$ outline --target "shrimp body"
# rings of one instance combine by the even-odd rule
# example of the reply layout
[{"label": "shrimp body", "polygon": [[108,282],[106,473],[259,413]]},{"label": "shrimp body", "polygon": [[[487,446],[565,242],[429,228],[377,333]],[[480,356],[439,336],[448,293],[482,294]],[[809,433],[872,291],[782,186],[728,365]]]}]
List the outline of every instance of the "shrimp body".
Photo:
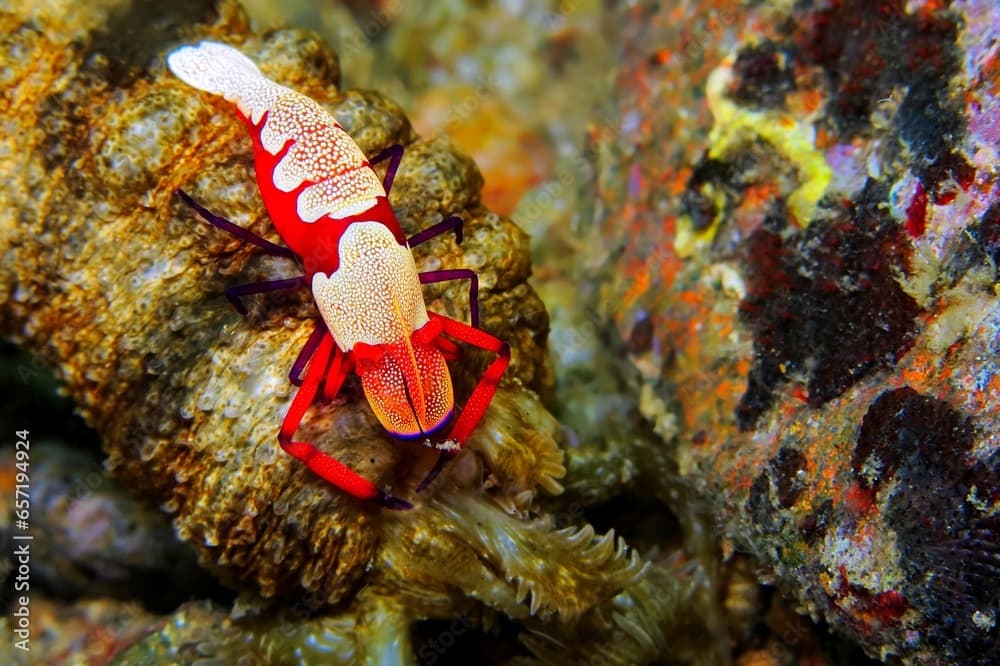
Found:
[{"label": "shrimp body", "polygon": [[356,370],[373,411],[387,431],[402,438],[428,438],[449,423],[455,410],[452,383],[446,360],[456,349],[442,334],[497,352],[502,366],[486,373],[449,436],[453,448],[458,449],[483,415],[510,356],[505,344],[480,330],[426,311],[418,273],[407,239],[388,201],[386,189],[363,152],[344,129],[322,106],[308,97],[266,78],[252,61],[231,46],[208,41],[174,50],[167,59],[169,69],[187,84],[231,101],[252,136],[258,187],[272,221],[285,244],[300,261],[327,332],[315,348],[305,380],[284,421],[278,438],[284,448],[336,485],[361,498],[389,497],[353,472],[308,444],[291,440],[320,383],[325,379],[324,393],[333,397],[349,370]]}]

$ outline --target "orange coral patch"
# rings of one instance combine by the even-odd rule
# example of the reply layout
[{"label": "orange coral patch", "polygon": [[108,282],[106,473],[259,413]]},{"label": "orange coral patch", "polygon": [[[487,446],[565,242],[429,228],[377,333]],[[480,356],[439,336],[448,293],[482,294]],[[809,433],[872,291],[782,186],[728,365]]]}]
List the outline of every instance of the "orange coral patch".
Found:
[{"label": "orange coral patch", "polygon": [[668,194],[672,197],[679,197],[685,192],[692,173],[692,167],[685,166],[672,173],[669,170],[666,175],[666,182]]},{"label": "orange coral patch", "polygon": [[628,274],[631,279],[631,284],[622,296],[623,301],[626,306],[630,306],[634,304],[638,298],[647,292],[650,286],[650,274],[646,265],[637,262],[629,269]]}]

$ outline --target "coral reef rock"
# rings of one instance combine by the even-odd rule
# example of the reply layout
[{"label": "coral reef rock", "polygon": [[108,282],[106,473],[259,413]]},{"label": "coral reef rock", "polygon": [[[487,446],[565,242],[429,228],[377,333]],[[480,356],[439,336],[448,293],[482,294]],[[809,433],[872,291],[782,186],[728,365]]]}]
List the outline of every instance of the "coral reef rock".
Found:
[{"label": "coral reef rock", "polygon": [[930,2],[828,0],[813,2],[636,4],[619,12],[626,42],[613,96],[593,137],[599,207],[581,246],[612,255],[611,265],[593,278],[596,307],[642,378],[640,409],[669,443],[680,476],[709,502],[727,537],[727,548],[746,550],[761,560],[769,578],[797,598],[802,610],[827,621],[879,659],[897,655],[910,663],[992,664],[1000,646],[1000,293],[1000,224],[998,44],[1000,16],[996,3],[977,0]]}]

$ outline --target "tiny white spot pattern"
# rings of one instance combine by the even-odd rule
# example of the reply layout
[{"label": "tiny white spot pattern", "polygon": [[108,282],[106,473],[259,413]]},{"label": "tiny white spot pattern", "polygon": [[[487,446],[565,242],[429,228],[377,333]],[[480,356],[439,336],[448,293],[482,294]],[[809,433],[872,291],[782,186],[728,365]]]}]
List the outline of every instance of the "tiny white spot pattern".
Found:
[{"label": "tiny white spot pattern", "polygon": [[338,219],[361,213],[372,207],[385,192],[376,174],[366,164],[365,155],[347,133],[325,109],[313,100],[264,77],[254,63],[232,46],[204,40],[199,45],[180,47],[167,57],[168,66],[174,74],[193,87],[220,95],[235,104],[256,126],[267,112],[267,120],[260,129],[261,146],[275,156],[291,141],[288,151],[278,162],[272,175],[275,188],[290,193],[305,182],[315,183],[301,191],[296,201],[297,215],[305,222],[314,222],[324,216]]},{"label": "tiny white spot pattern", "polygon": [[315,273],[312,283],[313,295],[322,316],[339,347],[348,352],[359,342],[375,345],[392,343],[409,338],[410,334],[427,323],[428,319],[417,271],[409,248],[399,244],[388,228],[378,222],[357,222],[350,225],[340,239],[339,248],[340,266],[331,276]]}]

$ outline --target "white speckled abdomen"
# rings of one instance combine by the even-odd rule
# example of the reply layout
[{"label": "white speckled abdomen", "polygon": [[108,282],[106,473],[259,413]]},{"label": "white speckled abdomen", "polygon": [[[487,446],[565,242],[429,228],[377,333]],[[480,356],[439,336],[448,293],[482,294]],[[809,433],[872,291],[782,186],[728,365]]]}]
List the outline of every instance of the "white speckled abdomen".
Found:
[{"label": "white speckled abdomen", "polygon": [[[179,48],[168,56],[167,62],[172,72],[191,86],[219,95],[236,104],[240,112],[259,134],[260,147],[272,157],[280,157],[271,172],[258,173],[259,178],[269,179],[279,193],[295,193],[295,213],[299,221],[310,224],[324,217],[342,219],[363,213],[376,205],[378,198],[387,196],[380,180],[369,167],[365,155],[339,123],[319,104],[308,97],[264,77],[256,65],[239,51],[228,45],[204,40],[198,45]],[[285,217],[271,210],[272,202],[265,201],[276,223]],[[310,184],[298,191],[305,182]]]},{"label": "white speckled abdomen", "polygon": [[377,222],[355,222],[345,230],[339,241],[339,267],[332,275],[314,274],[312,282],[313,295],[325,322],[340,349],[346,352],[352,350],[358,341],[373,345],[392,343],[407,339],[428,321],[418,274],[409,248],[399,243],[387,227]]}]

